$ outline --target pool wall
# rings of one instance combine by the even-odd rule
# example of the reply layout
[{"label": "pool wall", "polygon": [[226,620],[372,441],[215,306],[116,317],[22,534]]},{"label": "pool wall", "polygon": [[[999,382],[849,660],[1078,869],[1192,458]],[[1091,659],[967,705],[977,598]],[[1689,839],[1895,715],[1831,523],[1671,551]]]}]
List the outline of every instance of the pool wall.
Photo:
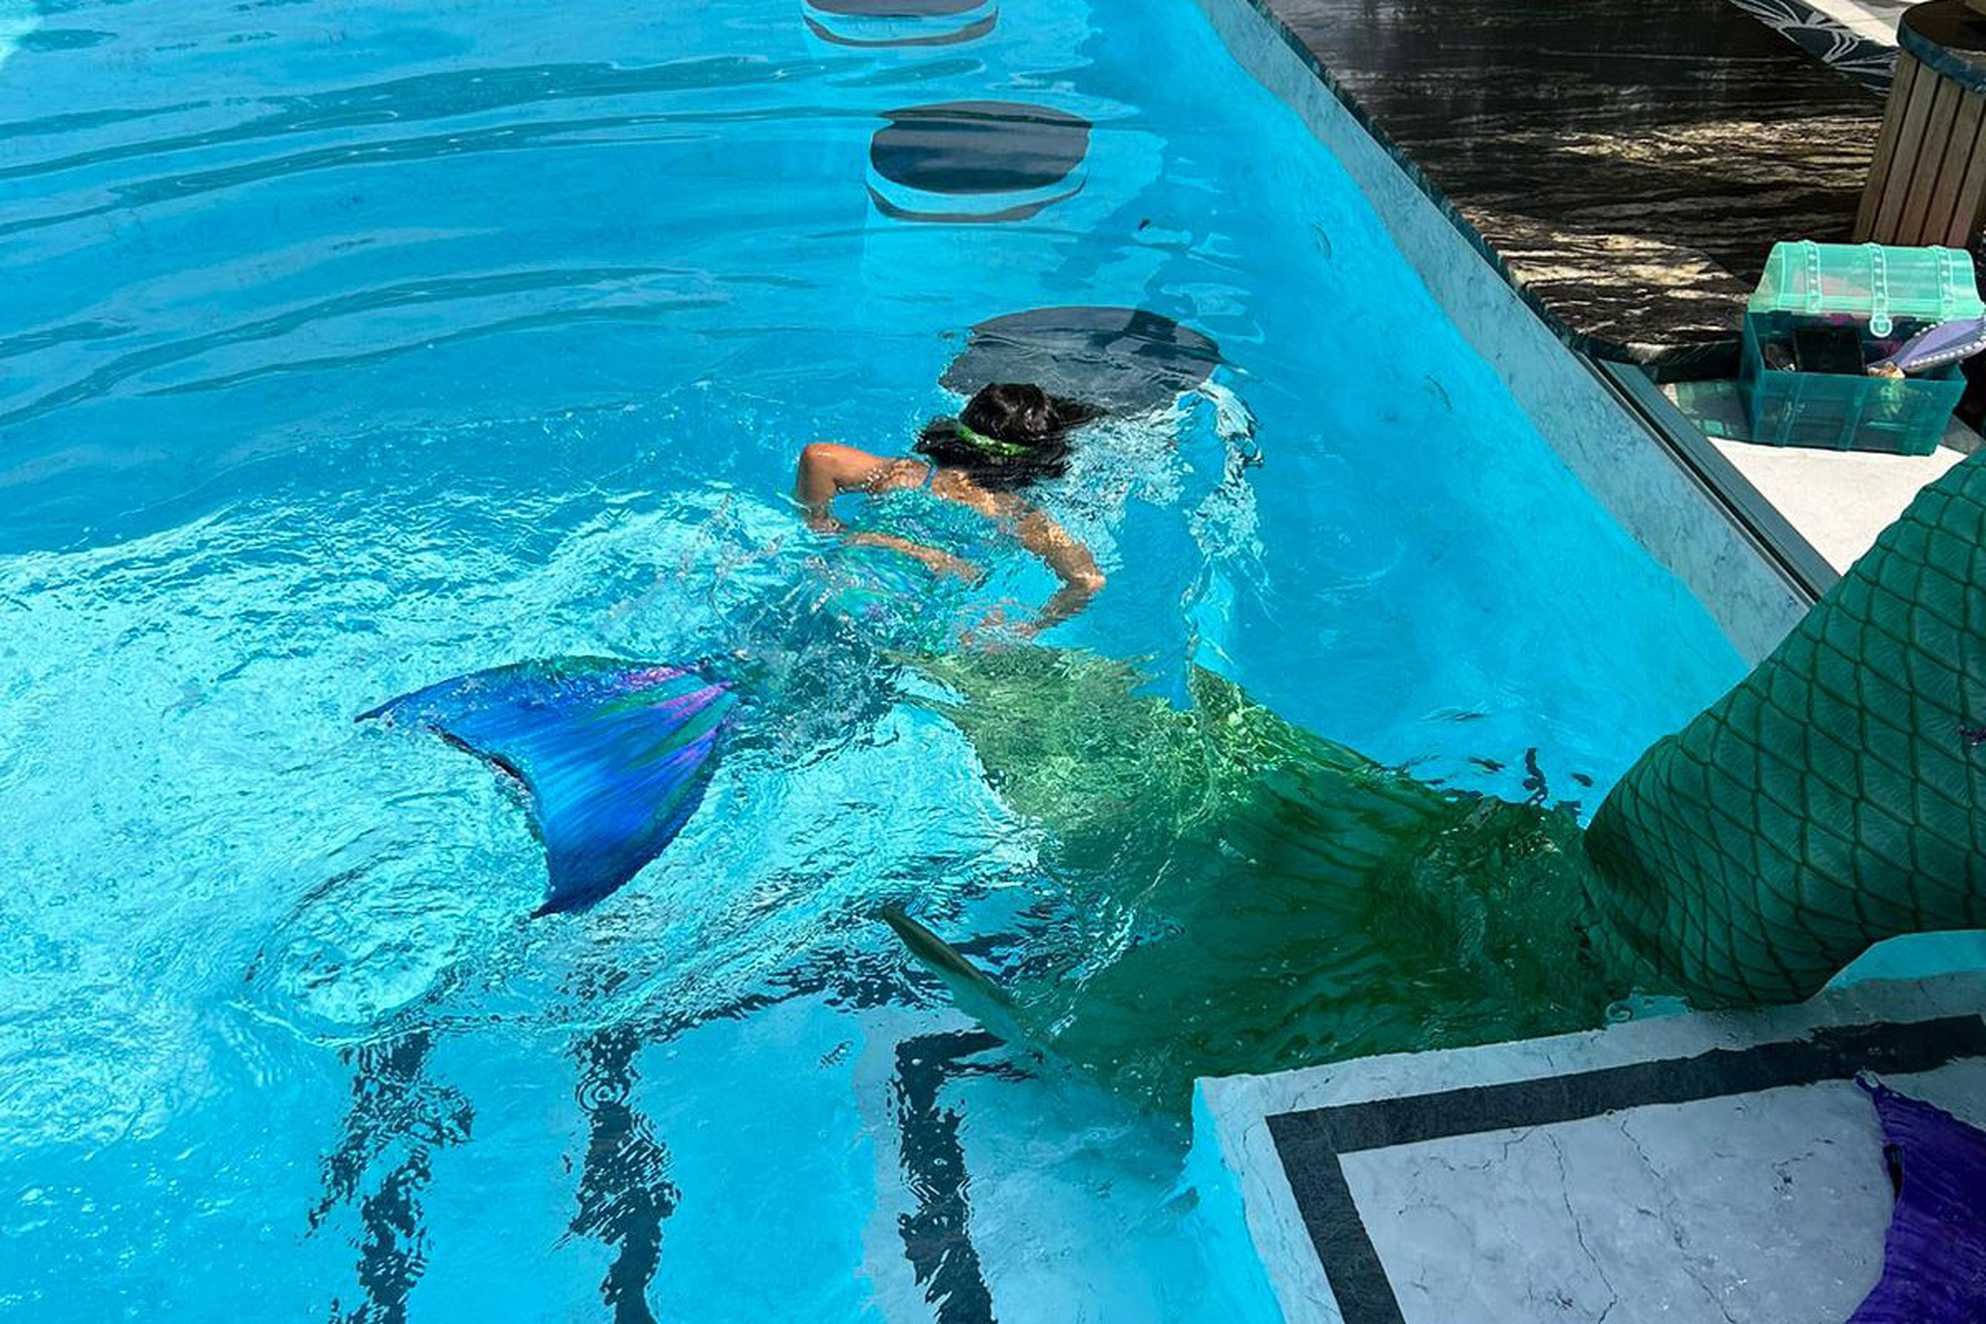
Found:
[{"label": "pool wall", "polygon": [[1747,664],[1759,661],[1798,621],[1810,601],[1692,475],[1681,467],[1585,361],[1557,339],[1409,173],[1412,165],[1399,161],[1360,124],[1279,22],[1248,0],[1197,0],[1227,47],[1244,69],[1291,107],[1370,199],[1400,251],[1444,310],[1579,480],[1656,561],[1678,577],[1702,603]]}]

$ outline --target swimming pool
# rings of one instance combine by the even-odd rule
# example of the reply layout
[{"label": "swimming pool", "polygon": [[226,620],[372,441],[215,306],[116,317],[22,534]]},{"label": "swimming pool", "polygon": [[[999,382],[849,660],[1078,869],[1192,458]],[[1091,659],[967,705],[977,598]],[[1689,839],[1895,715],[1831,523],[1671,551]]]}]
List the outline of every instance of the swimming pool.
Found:
[{"label": "swimming pool", "polygon": [[[1210,397],[1139,393],[1089,447],[1054,504],[1111,576],[1096,604],[1045,642],[1146,661],[1154,692],[1182,700],[1189,660],[1228,677],[1290,722],[1453,787],[1594,803],[1637,753],[1735,680],[1742,666],[1704,612],[1583,491],[1397,255],[1378,216],[1294,116],[1238,69],[1195,8],[1109,0],[946,1],[923,19],[879,16],[852,0],[718,0],[686,5],[79,3],[0,10],[0,235],[11,277],[0,327],[0,787],[0,1140],[0,1304],[46,1318],[913,1320],[1231,1320],[1261,1304],[1227,1299],[1181,1179],[1178,1121],[1013,1058],[960,1013],[874,916],[889,901],[942,924],[991,969],[1042,911],[1041,831],[1003,804],[959,732],[895,688],[881,650],[946,641],[1004,597],[1039,601],[1044,573],[1010,558],[983,588],[950,594],[804,534],[786,496],[798,447],[823,438],[889,449],[958,400],[938,385],[979,323],[1045,308],[1141,309],[1219,346]],[[471,759],[350,720],[395,693],[483,666],[565,652],[685,660],[739,651],[797,678],[784,735],[725,761],[703,810],[662,860],[591,913],[531,922],[545,866],[514,799]]]}]

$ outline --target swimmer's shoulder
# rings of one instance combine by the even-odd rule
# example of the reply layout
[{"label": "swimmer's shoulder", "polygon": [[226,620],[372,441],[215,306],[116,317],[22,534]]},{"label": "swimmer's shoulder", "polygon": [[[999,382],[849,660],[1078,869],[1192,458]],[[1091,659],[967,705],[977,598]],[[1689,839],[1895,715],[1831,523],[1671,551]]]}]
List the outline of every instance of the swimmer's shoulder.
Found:
[{"label": "swimmer's shoulder", "polygon": [[885,457],[840,443],[816,442],[802,447],[801,467],[827,474],[843,490],[859,490],[876,493],[922,487],[931,477],[932,467],[922,462],[904,457]]},{"label": "swimmer's shoulder", "polygon": [[935,471],[929,483],[934,496],[962,505],[990,518],[999,519],[1015,518],[1030,509],[1024,501],[1012,493],[994,491],[973,480],[969,475],[954,469],[940,469]]},{"label": "swimmer's shoulder", "polygon": [[936,471],[934,467],[924,462],[904,457],[881,460],[881,467],[868,485],[868,490],[875,493],[919,489],[932,482]]}]

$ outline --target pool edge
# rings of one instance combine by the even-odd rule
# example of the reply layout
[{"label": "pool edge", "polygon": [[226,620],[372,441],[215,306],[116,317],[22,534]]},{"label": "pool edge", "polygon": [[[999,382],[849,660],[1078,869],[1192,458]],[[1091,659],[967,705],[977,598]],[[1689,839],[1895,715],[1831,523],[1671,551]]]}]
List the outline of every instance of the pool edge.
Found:
[{"label": "pool edge", "polygon": [[1402,255],[1434,299],[1571,471],[1626,532],[1701,603],[1748,666],[1762,659],[1794,627],[1821,587],[1809,573],[1821,558],[1781,518],[1773,528],[1745,522],[1744,514],[1772,509],[1735,471],[1693,466],[1622,393],[1620,382],[1550,327],[1465,220],[1440,203],[1409,161],[1387,146],[1345,101],[1330,79],[1259,0],[1194,0],[1234,60],[1297,115],[1364,193]]},{"label": "pool edge", "polygon": [[[1218,1163],[1223,1208],[1240,1202],[1244,1228],[1286,1324],[1344,1324],[1349,1319],[1399,1318],[1358,1297],[1361,1284],[1354,1274],[1342,1304],[1320,1254],[1318,1236],[1357,1242],[1368,1233],[1356,1208],[1343,1218],[1321,1217],[1316,1203],[1319,1172],[1307,1167],[1293,1179],[1282,1142],[1272,1133],[1271,1119],[1342,1107],[1385,1108],[1437,1095],[1467,1095],[1526,1086],[1549,1105],[1571,1098],[1563,1086],[1579,1073],[1722,1051],[1727,1058],[1757,1046],[1814,1040],[1837,1028],[1927,1024],[1946,1017],[1977,1021],[1986,1002],[1986,973],[1968,972],[1898,980],[1874,980],[1826,991],[1803,1003],[1735,1012],[1706,1011],[1634,1020],[1589,1031],[1450,1049],[1378,1055],[1260,1075],[1199,1078],[1194,1087],[1194,1174],[1202,1181]],[[1476,1118],[1462,1096],[1457,1134],[1495,1129],[1498,1118]],[[1593,1115],[1604,1116],[1666,1101],[1600,1099]],[[1871,1058],[1865,1069],[1907,1073],[1908,1064]],[[1773,1082],[1747,1082],[1761,1100]],[[1379,1286],[1389,1281],[1375,1251]],[[1388,1145],[1417,1143],[1413,1137],[1395,1137]]]}]

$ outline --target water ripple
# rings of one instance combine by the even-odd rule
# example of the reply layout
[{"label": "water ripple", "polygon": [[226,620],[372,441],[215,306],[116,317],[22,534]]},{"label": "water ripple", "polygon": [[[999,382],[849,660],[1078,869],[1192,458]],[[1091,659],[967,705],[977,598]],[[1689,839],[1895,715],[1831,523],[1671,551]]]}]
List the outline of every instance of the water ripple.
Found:
[{"label": "water ripple", "polygon": [[598,137],[563,142],[570,135],[659,124],[712,125],[758,121],[801,120],[834,115],[856,116],[858,112],[815,107],[786,107],[719,112],[658,113],[511,125],[366,144],[345,144],[220,168],[114,186],[114,200],[78,210],[24,218],[0,224],[0,237],[51,227],[127,209],[134,209],[328,168],[421,161],[486,152],[524,150],[545,147],[592,147],[602,145]]},{"label": "water ripple", "polygon": [[205,379],[146,392],[151,395],[172,395],[223,389],[270,376],[297,372],[332,371],[378,363],[410,352],[517,331],[536,330],[594,322],[643,322],[686,311],[719,308],[726,302],[722,297],[679,297],[527,314],[427,337],[404,344],[356,353],[270,364],[215,378]]},{"label": "water ripple", "polygon": [[235,326],[125,354],[83,378],[0,416],[0,425],[17,424],[77,402],[101,396],[134,376],[224,347],[285,336],[318,321],[392,309],[538,291],[620,284],[661,276],[688,277],[697,273],[665,267],[549,268],[429,278],[343,294]]},{"label": "water ripple", "polygon": [[202,109],[212,103],[206,102],[186,102],[160,107],[124,109],[109,109],[58,114],[40,118],[0,123],[0,141],[23,137],[52,136]]},{"label": "water ripple", "polygon": [[[0,180],[38,176],[110,163],[302,133],[326,132],[490,113],[539,103],[660,93],[698,92],[819,78],[847,68],[850,62],[817,60],[776,62],[757,56],[701,57],[635,69],[596,63],[467,68],[413,76],[304,96],[272,99],[280,111],[225,128],[113,145],[56,158],[0,168]],[[120,118],[166,112],[115,112]]]},{"label": "water ripple", "polygon": [[126,333],[130,328],[120,324],[95,321],[79,321],[0,338],[0,360],[33,353],[62,344],[109,339]]}]

